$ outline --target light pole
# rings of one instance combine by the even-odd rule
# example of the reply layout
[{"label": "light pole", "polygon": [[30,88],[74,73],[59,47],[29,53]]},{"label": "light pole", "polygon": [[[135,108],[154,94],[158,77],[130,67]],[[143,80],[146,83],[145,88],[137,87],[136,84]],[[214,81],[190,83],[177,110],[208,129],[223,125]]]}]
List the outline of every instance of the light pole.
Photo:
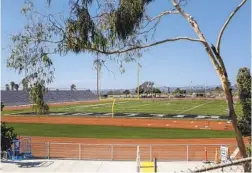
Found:
[{"label": "light pole", "polygon": [[205,81],[205,98],[206,96],[206,89],[207,81]]},{"label": "light pole", "polygon": [[140,85],[140,68],[142,67],[138,62],[138,101],[140,98],[140,87],[139,89]]},{"label": "light pole", "polygon": [[192,97],[193,94],[192,81],[190,81],[190,94]]},{"label": "light pole", "polygon": [[96,65],[97,71],[97,93],[99,100],[101,99],[100,88],[101,88],[100,77],[101,63],[99,58],[97,54],[96,64],[97,66]]}]

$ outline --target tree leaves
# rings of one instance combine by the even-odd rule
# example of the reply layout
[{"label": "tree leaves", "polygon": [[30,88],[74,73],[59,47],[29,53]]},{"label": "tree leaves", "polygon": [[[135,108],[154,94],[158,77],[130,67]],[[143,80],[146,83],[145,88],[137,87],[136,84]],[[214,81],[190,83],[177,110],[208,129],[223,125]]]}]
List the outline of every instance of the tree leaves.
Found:
[{"label": "tree leaves", "polygon": [[239,119],[238,126],[244,136],[251,136],[251,76],[250,71],[248,68],[244,67],[245,68],[240,68],[237,77],[237,83],[238,93],[241,105],[242,105],[242,109],[243,115],[240,117],[237,118]]},{"label": "tree leaves", "polygon": [[32,106],[32,110],[36,111],[35,112],[35,113],[40,114],[47,114],[49,111],[49,107],[44,101],[44,95],[46,92],[45,83],[46,82],[42,80],[42,81],[34,83],[32,87],[31,86],[30,97],[31,99],[34,104]]},{"label": "tree leaves", "polygon": [[17,135],[14,131],[14,128],[12,127],[8,127],[5,122],[2,122],[1,125],[1,151],[8,151],[6,150],[10,149],[14,139],[16,139]]}]

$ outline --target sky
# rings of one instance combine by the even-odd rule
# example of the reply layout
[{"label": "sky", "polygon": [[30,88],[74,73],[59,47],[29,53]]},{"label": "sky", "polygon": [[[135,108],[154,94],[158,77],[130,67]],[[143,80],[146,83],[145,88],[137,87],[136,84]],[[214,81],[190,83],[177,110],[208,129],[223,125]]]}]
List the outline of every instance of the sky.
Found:
[{"label": "sky", "polygon": [[[176,42],[170,42],[151,48],[143,54],[142,58],[137,60],[142,66],[140,73],[140,82],[149,81],[153,81],[157,87],[165,86],[174,87],[180,87],[192,85],[220,85],[220,80],[213,66],[202,45],[198,43],[185,41],[180,41]],[[237,72],[240,67],[250,67],[251,63],[251,15],[250,11],[252,2],[248,1],[234,17],[228,26],[223,36],[221,47],[221,54],[225,62],[231,84],[235,84]],[[52,58],[55,69],[55,81],[48,87],[55,88],[70,88],[70,85],[74,83],[78,88],[96,89],[96,72],[93,66],[94,55],[84,53],[79,55],[69,54],[65,56],[53,55]],[[188,4],[184,7],[185,11],[191,14],[196,20],[208,42],[215,45],[217,40],[218,34],[226,19],[241,0],[188,0]],[[19,83],[24,76],[10,69],[6,68],[6,59],[8,58],[10,51],[7,46],[11,44],[10,39],[10,34],[14,34],[21,31],[26,21],[24,16],[21,15],[20,10],[24,4],[24,0],[2,0],[1,9],[1,82],[1,87],[4,88],[5,84],[12,81]],[[119,64],[111,60],[107,60],[106,65],[109,69],[103,68],[101,75],[101,89],[118,89],[135,88],[137,85],[137,62],[131,62],[124,65],[126,71],[122,75],[119,69]],[[162,19],[155,36],[156,41],[166,38],[181,36],[197,37],[185,19],[180,15],[169,15]],[[63,11],[66,16],[68,12],[68,0],[53,0],[49,10],[46,5],[46,0],[34,0],[36,9],[40,11],[49,11],[56,12]],[[171,2],[166,0],[157,0],[148,7],[147,12],[150,16],[154,16],[163,11],[171,8]]]}]

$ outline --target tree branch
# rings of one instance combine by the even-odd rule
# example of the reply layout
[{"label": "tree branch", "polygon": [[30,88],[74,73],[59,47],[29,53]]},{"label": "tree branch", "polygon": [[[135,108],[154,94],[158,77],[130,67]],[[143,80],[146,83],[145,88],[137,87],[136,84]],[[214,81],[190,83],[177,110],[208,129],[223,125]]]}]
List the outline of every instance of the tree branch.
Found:
[{"label": "tree branch", "polygon": [[220,46],[222,37],[225,30],[227,26],[233,17],[240,8],[244,5],[247,0],[243,0],[230,15],[224,24],[218,36],[216,47],[217,49],[217,51],[220,55]]},{"label": "tree branch", "polygon": [[218,52],[217,51],[214,45],[211,45],[211,48],[213,52],[215,55],[215,56],[219,63],[222,69],[223,73],[226,77],[228,77],[224,63],[222,58]]},{"label": "tree branch", "polygon": [[179,14],[179,11],[175,10],[169,10],[167,11],[161,12],[160,14],[150,19],[148,18],[146,19],[150,22],[165,15],[170,14]]},{"label": "tree branch", "polygon": [[175,7],[180,13],[189,23],[195,32],[198,36],[200,41],[201,41],[204,46],[206,51],[210,58],[214,66],[219,74],[220,75],[222,75],[222,73],[220,65],[215,57],[215,56],[212,51],[211,48],[207,42],[206,39],[202,33],[196,21],[197,20],[194,20],[192,16],[187,13],[184,12],[180,6],[179,3],[176,2],[176,0],[172,0],[173,4]]},{"label": "tree branch", "polygon": [[147,48],[150,47],[158,45],[163,43],[168,42],[183,40],[198,42],[204,42],[198,39],[187,37],[177,37],[175,38],[171,38],[159,41],[146,45],[136,45],[126,49],[120,50],[109,51],[96,49],[97,48],[86,48],[92,51],[94,51],[108,55],[111,54],[119,54],[134,50],[139,49]]},{"label": "tree branch", "polygon": [[158,20],[155,25],[161,20],[161,17],[165,16],[163,15],[172,14],[179,14],[179,12],[175,10],[166,10],[168,11],[164,11],[162,12],[158,15],[154,17],[150,18],[147,16],[146,17],[147,22],[148,21],[143,28],[145,28],[153,21],[157,19],[158,19]]}]

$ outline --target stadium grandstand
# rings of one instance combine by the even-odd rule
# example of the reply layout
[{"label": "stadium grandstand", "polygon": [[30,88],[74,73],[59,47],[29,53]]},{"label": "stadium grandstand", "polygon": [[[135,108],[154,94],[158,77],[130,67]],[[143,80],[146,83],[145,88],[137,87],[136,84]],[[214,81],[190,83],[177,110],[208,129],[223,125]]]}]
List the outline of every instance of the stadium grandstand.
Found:
[{"label": "stadium grandstand", "polygon": [[[90,89],[86,89],[84,90],[49,90],[44,96],[46,102],[49,103],[71,102],[74,101],[83,101],[96,100],[98,99],[97,95],[96,95],[89,90]],[[30,98],[29,97],[29,93],[25,91],[21,90],[22,91],[7,91],[1,90],[1,100],[6,106],[25,105],[31,104]]]}]

